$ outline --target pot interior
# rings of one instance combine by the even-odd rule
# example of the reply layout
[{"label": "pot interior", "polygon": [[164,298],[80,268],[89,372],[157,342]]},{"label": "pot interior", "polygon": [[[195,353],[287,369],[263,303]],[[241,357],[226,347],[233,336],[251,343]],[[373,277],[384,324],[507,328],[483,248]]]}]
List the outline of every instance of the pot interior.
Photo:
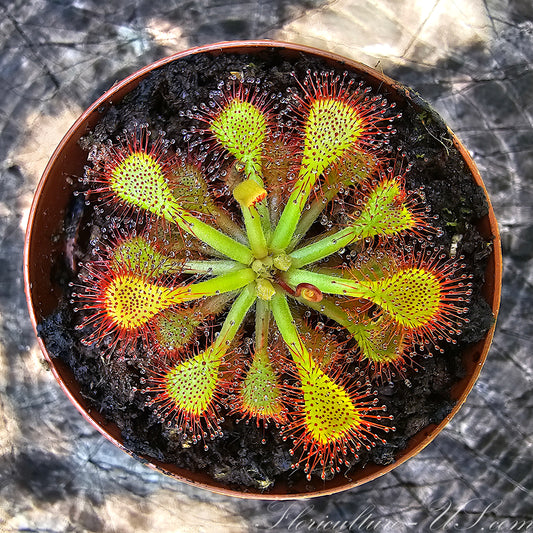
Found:
[{"label": "pot interior", "polygon": [[[266,42],[253,42],[242,45],[227,44],[204,47],[172,56],[147,67],[114,87],[87,110],[68,132],[56,150],[45,171],[36,193],[30,216],[26,238],[24,259],[25,285],[32,321],[35,328],[56,309],[62,296],[61,275],[66,259],[65,219],[69,211],[79,177],[83,176],[87,154],[80,147],[79,140],[97,124],[106,108],[119,101],[139,84],[152,70],[191,53],[219,54],[229,51],[233,53],[253,53],[259,49],[272,49],[290,59],[304,52],[317,55],[334,65],[339,61],[338,57],[299,46]],[[195,485],[232,495],[273,499],[317,496],[356,486],[382,475],[418,452],[432,440],[457,411],[476,380],[490,345],[494,327],[485,338],[468,349],[463,356],[466,375],[452,390],[452,397],[457,402],[455,408],[440,424],[428,426],[411,438],[406,448],[397,455],[394,463],[385,466],[368,464],[364,469],[351,473],[349,479],[341,475],[323,483],[320,489],[309,493],[305,485],[289,488],[280,482],[267,495],[249,488],[244,491],[232,490],[203,473],[195,473],[146,457],[136,457],[163,472]],[[61,360],[50,356],[43,341],[39,338],[41,348],[62,388],[87,420],[115,444],[130,454],[135,455],[124,447],[120,431],[116,425],[107,421],[86,402],[70,368]],[[493,250],[487,265],[484,295],[496,316],[500,299],[501,269],[501,256],[497,225],[491,209],[489,215],[480,220],[478,228],[482,236],[493,241]],[[409,89],[364,66],[344,60],[353,68],[358,68],[373,79],[376,87],[382,83],[390,83],[399,96],[411,96]],[[478,185],[483,186],[480,176],[469,155],[456,138],[456,144]]]}]

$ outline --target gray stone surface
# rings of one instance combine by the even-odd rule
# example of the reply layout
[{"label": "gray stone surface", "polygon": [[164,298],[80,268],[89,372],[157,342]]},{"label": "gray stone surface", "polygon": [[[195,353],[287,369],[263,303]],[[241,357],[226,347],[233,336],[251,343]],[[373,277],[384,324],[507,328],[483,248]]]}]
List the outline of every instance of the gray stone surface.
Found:
[{"label": "gray stone surface", "polygon": [[[159,1],[33,0],[0,0],[0,532],[121,532],[374,531],[533,531],[533,391],[533,7],[530,0],[254,0],[235,2],[216,0]],[[189,46],[220,40],[259,37],[279,38],[318,46],[361,60],[414,87],[437,108],[473,154],[490,193],[502,232],[505,273],[501,314],[490,357],[467,403],[441,435],[415,458],[373,483],[338,495],[307,501],[272,503],[227,498],[181,484],[152,471],[120,452],[84,421],[57,386],[36,345],[25,306],[21,274],[23,239],[31,197],[49,155],[78,114],[114,82],[151,61]]]}]

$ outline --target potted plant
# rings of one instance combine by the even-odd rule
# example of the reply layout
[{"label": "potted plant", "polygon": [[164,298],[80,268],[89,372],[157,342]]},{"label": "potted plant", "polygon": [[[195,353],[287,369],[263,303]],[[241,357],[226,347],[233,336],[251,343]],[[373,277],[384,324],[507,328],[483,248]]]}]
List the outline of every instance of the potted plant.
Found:
[{"label": "potted plant", "polygon": [[259,41],[205,46],[160,60],[113,87],[79,118],[53,155],[37,191],[30,218],[25,251],[25,277],[28,302],[41,347],[62,387],[87,419],[123,450],[182,480],[229,494],[271,498],[313,496],[352,487],[385,473],[425,447],[454,415],[476,380],[490,345],[499,299],[501,265],[497,227],[481,178],[464,148],[436,114],[415,93],[367,67],[330,54],[295,45]]}]

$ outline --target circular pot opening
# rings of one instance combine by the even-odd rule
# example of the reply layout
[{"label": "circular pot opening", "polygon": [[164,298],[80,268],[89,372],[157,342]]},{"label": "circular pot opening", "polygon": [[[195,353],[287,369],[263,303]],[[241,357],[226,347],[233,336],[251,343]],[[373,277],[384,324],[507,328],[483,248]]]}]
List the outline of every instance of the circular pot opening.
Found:
[{"label": "circular pot opening", "polygon": [[[255,41],[205,46],[174,55],[146,67],[111,88],[76,121],[53,154],[35,194],[29,221],[24,254],[25,286],[31,317],[42,350],[59,384],[86,419],[118,447],[151,466],[182,481],[230,495],[275,499],[317,496],[351,488],[386,473],[420,451],[440,432],[461,406],[479,375],[491,342],[500,297],[501,255],[497,225],[482,179],[466,150],[433,110],[416,93],[368,67],[325,52],[286,43]],[[119,337],[116,323],[99,319],[109,302],[102,295],[121,276],[146,292],[193,284],[210,304],[201,311],[200,339],[170,357],[151,336],[162,328],[137,324],[138,307]],[[161,377],[203,353],[211,353],[219,349],[216,366],[216,416],[194,418],[189,411],[168,407],[169,387]],[[142,151],[156,159],[143,168],[151,180],[160,167],[179,181],[163,178],[179,194],[165,198],[158,218],[140,200],[116,199],[103,200],[112,183],[133,172],[130,156]],[[243,401],[244,377],[267,367],[272,379],[254,382],[264,398],[279,386],[281,411],[259,411],[270,421],[252,416]],[[117,273],[110,267],[117,244],[140,234],[148,247],[118,254],[124,263]],[[408,306],[405,299],[421,283],[431,317]],[[180,260],[181,270],[139,275],[139,256],[153,271]],[[291,191],[304,190],[301,208],[285,213]],[[185,239],[184,255],[159,233],[177,225],[172,240]],[[195,308],[183,297],[153,311]],[[191,181],[176,170],[190,164],[201,174]],[[198,204],[199,181],[216,203]],[[108,379],[111,385],[94,394],[90,383]],[[378,346],[384,346],[383,363],[371,358]],[[262,338],[265,344],[266,366],[258,360]],[[187,383],[200,391],[204,382],[194,380]],[[147,433],[158,433],[157,443],[149,440]],[[351,420],[340,404],[351,406]],[[140,307],[154,305],[149,296]],[[325,426],[315,432],[310,422]]]}]

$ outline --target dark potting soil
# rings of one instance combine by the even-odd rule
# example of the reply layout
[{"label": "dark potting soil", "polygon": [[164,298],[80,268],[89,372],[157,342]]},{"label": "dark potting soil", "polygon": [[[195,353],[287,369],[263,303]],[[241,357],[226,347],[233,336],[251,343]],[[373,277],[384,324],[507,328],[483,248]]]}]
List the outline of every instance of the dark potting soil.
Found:
[{"label": "dark potting soil", "polygon": [[[480,294],[487,259],[491,251],[490,240],[481,237],[475,223],[488,212],[483,190],[475,184],[443,121],[414,92],[401,88],[393,90],[350,71],[350,76],[363,81],[396,105],[402,116],[393,122],[396,133],[390,137],[390,153],[400,152],[411,167],[405,178],[408,190],[423,186],[430,209],[443,233],[434,238],[435,244],[465,257],[466,271],[473,275],[473,293],[468,314],[469,319],[455,345],[443,343],[445,351],[429,358],[417,357],[415,368],[408,369],[406,379],[398,377],[377,387],[379,399],[393,416],[396,431],[387,435],[387,444],[379,444],[369,451],[363,450],[357,459],[349,455],[350,466],[337,475],[348,477],[369,462],[385,465],[391,463],[413,435],[428,425],[442,421],[454,406],[449,390],[463,375],[462,354],[464,349],[484,336],[493,320],[490,308]],[[290,492],[292,485],[305,483],[310,491],[320,489],[323,482],[317,474],[307,483],[303,470],[291,470],[290,441],[284,441],[272,425],[266,429],[239,422],[227,415],[222,426],[223,435],[210,442],[207,450],[182,439],[173,429],[169,429],[146,407],[143,395],[137,391],[141,386],[140,356],[107,358],[97,346],[86,346],[80,342],[84,334],[73,327],[80,321],[70,303],[68,283],[77,281],[78,262],[87,259],[89,240],[99,237],[108,222],[104,215],[85,205],[83,194],[72,198],[72,209],[65,223],[65,242],[77,241],[69,260],[58,275],[57,282],[65,287],[64,298],[57,310],[40,325],[39,332],[51,354],[64,360],[72,370],[84,396],[94,408],[120,427],[126,447],[135,454],[147,456],[194,471],[202,471],[227,486],[244,490],[248,487],[266,491],[279,481],[285,484]],[[252,55],[202,53],[178,60],[155,71],[118,104],[102,110],[102,119],[82,143],[88,153],[95,146],[147,124],[152,131],[164,131],[166,138],[175,140],[175,148],[185,153],[196,137],[189,132],[202,125],[190,117],[196,106],[211,100],[221,81],[227,81],[232,75],[260,82],[261,88],[276,96],[281,107],[288,88],[299,90],[294,78],[304,80],[307,71],[331,70],[332,66],[314,57],[299,54],[289,59],[269,50]]]}]

